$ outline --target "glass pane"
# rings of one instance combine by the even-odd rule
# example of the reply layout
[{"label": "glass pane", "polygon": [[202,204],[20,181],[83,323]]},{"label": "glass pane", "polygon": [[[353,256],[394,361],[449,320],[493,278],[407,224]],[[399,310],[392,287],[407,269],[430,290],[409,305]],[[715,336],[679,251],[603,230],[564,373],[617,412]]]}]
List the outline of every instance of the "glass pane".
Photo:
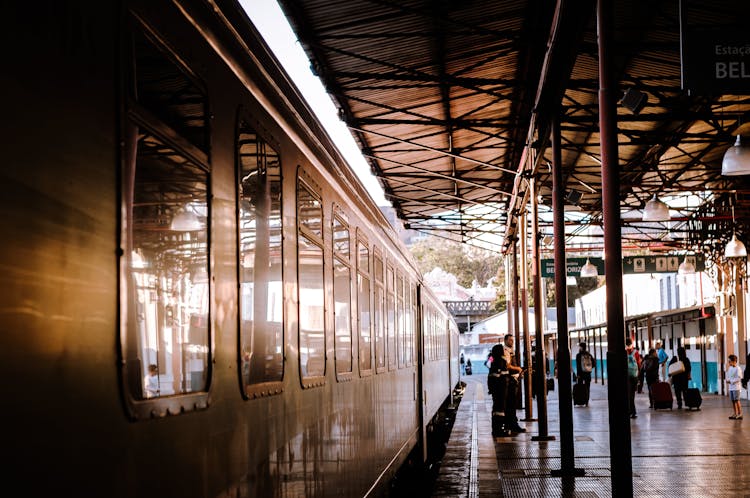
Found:
[{"label": "glass pane", "polygon": [[383,318],[385,300],[382,285],[376,284],[375,286],[373,324],[374,328],[375,338],[376,366],[379,369],[385,367],[386,358],[385,357],[385,340]]},{"label": "glass pane", "polygon": [[323,249],[301,234],[298,239],[298,256],[299,272],[298,276],[299,302],[299,348],[301,373],[303,377],[322,376],[325,371],[324,302],[323,273]]},{"label": "glass pane", "polygon": [[184,155],[141,128],[137,139],[134,170],[125,172],[132,181],[132,211],[127,213],[123,225],[130,228],[125,234],[127,269],[123,311],[126,315],[125,353],[129,379],[139,374],[143,380],[141,393],[130,382],[132,397],[140,399],[206,390],[209,349],[209,296],[207,172],[187,159]]},{"label": "glass pane", "polygon": [[283,380],[283,319],[281,217],[281,172],[278,154],[251,129],[243,121],[238,132],[237,154],[238,164],[238,223],[240,294],[239,312],[240,322],[240,340],[243,386]]},{"label": "glass pane", "polygon": [[396,298],[397,302],[396,315],[396,325],[398,346],[399,350],[398,361],[399,367],[403,367],[405,365],[406,353],[405,349],[406,343],[404,324],[404,319],[403,278],[399,273],[396,279]]},{"label": "glass pane", "polygon": [[333,230],[333,247],[334,253],[340,256],[344,260],[348,261],[350,256],[350,247],[349,230],[339,219],[334,217]]},{"label": "glass pane", "polygon": [[360,331],[359,352],[360,370],[370,370],[372,367],[371,350],[372,352],[371,337],[370,306],[370,282],[368,278],[360,274],[358,280],[359,296],[358,300],[359,320]]},{"label": "glass pane", "polygon": [[335,340],[335,349],[336,369],[337,373],[345,373],[352,372],[352,345],[351,322],[351,271],[349,266],[334,258],[334,300]]},{"label": "glass pane", "polygon": [[135,59],[136,100],[162,121],[194,145],[205,152],[209,151],[207,100],[205,93],[188,75],[159,48],[148,39],[140,30],[135,30],[133,47]]},{"label": "glass pane", "polygon": [[315,235],[322,238],[322,209],[321,202],[300,182],[298,182],[297,195],[298,219],[300,227],[304,227]]},{"label": "glass pane", "polygon": [[362,272],[369,273],[369,249],[365,243],[359,242],[358,247],[358,252],[359,256],[358,263],[358,269]]},{"label": "glass pane", "polygon": [[396,344],[395,302],[394,283],[394,276],[393,269],[388,266],[387,273],[386,306],[387,326],[386,335],[387,333],[387,346],[388,364],[390,369],[395,368],[397,355]]},{"label": "glass pane", "polygon": [[376,282],[383,283],[383,261],[381,257],[376,252],[374,255],[374,276]]}]

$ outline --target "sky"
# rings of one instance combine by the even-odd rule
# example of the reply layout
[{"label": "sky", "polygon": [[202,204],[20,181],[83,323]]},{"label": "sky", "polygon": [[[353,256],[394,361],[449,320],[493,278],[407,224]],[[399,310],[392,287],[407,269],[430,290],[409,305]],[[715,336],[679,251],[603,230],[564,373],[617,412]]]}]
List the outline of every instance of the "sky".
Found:
[{"label": "sky", "polygon": [[301,92],[327,131],[378,206],[390,206],[375,176],[371,173],[370,168],[345,124],[338,117],[337,110],[319,79],[311,73],[310,62],[283,14],[276,0],[240,0],[241,4],[254,24]]}]

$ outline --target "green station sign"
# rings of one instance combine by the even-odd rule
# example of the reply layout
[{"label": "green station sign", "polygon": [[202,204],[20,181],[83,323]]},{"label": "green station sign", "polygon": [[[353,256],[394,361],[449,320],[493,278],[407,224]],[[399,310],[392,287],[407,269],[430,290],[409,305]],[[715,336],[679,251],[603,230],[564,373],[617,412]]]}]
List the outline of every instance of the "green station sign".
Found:
[{"label": "green station sign", "polygon": [[[679,255],[652,256],[629,256],[623,258],[623,274],[673,273],[677,272],[680,264],[687,257]],[[579,276],[582,266],[586,263],[587,259],[596,266],[600,277],[605,275],[604,260],[600,258],[567,258],[566,263],[567,276]],[[547,278],[554,278],[555,259],[541,259],[541,276]],[[696,271],[705,271],[704,257],[700,255],[687,255],[688,261],[694,264]]]},{"label": "green station sign", "polygon": [[[566,258],[566,270],[568,276],[579,276],[582,268],[588,259],[593,265],[595,265],[600,276],[604,276],[604,260],[601,258],[587,258]],[[544,277],[553,278],[555,274],[554,269],[555,263],[555,259],[541,259],[541,276]]]}]

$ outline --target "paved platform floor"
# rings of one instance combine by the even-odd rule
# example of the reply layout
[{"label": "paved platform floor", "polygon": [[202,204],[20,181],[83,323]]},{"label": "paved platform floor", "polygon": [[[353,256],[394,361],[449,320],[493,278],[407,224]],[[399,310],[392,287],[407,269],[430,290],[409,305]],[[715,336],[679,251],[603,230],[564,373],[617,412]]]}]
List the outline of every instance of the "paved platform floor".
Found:
[{"label": "paved platform floor", "polygon": [[[548,433],[556,439],[544,442],[531,441],[538,432],[537,422],[521,422],[528,431],[513,437],[493,438],[491,434],[491,398],[487,393],[485,375],[462,377],[466,385],[432,497],[567,497],[600,498],[613,496],[611,487],[607,387],[592,383],[589,407],[573,407],[575,454],[575,468],[584,469],[585,476],[574,478],[551,477],[550,470],[560,468],[559,414],[557,389],[548,395]],[[741,498],[750,497],[750,405],[746,391],[742,390],[743,420],[728,420],[732,410],[728,397],[704,393],[701,411],[673,410],[650,410],[646,392],[637,395],[638,418],[631,420],[632,460],[634,497],[641,498],[683,497],[710,497]],[[526,411],[518,410],[518,418],[523,420]],[[539,416],[535,403],[533,417]]]}]

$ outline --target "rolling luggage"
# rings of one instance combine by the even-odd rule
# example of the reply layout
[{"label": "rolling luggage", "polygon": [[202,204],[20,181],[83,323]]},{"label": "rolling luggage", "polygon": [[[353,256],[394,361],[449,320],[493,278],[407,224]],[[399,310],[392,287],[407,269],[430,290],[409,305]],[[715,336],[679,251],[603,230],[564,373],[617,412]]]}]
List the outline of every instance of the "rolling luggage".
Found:
[{"label": "rolling luggage", "polygon": [[673,400],[671,386],[668,382],[657,382],[652,385],[653,409],[673,409]]},{"label": "rolling luggage", "polygon": [[684,400],[686,408],[699,410],[702,403],[702,397],[699,388],[688,388],[684,394]]},{"label": "rolling luggage", "polygon": [[573,385],[573,399],[574,405],[588,406],[589,398],[589,386],[590,385],[586,384],[577,383]]}]

